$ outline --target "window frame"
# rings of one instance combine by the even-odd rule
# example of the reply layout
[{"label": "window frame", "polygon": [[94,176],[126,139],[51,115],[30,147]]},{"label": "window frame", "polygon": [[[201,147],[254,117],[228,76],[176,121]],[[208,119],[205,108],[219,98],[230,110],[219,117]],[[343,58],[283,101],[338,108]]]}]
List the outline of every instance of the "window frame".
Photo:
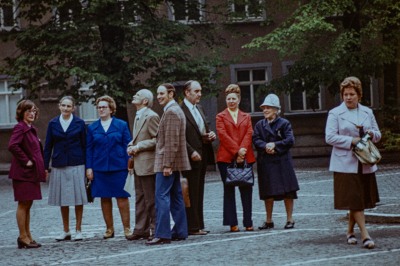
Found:
[{"label": "window frame", "polygon": [[205,21],[205,15],[204,8],[206,0],[197,0],[197,2],[199,6],[199,13],[198,20],[194,19],[189,19],[188,12],[189,14],[189,10],[187,7],[187,1],[190,1],[188,0],[182,0],[180,1],[185,1],[186,8],[185,9],[185,13],[186,15],[184,20],[178,19],[175,18],[175,11],[174,6],[172,1],[167,1],[168,13],[168,18],[172,21],[176,21],[185,24],[196,24],[201,23]]},{"label": "window frame", "polygon": [[[97,110],[95,104],[89,100],[89,102],[84,102],[80,103],[77,109],[77,114],[78,112],[79,117],[85,121],[85,123],[90,123],[95,121],[99,119]],[[85,95],[93,95],[94,91],[90,88],[95,83],[94,81],[90,83],[81,83],[81,85],[79,89],[79,93]],[[88,117],[83,116],[85,113],[91,113],[95,115]],[[92,110],[86,111],[85,108],[92,108]]]},{"label": "window frame", "polygon": [[[264,63],[242,64],[235,64],[230,66],[230,71],[231,79],[232,83],[236,84],[240,87],[244,85],[246,86],[250,86],[250,113],[253,117],[253,115],[259,115],[263,112],[256,106],[255,93],[254,85],[268,85],[272,77],[272,62],[262,62]],[[253,74],[252,74],[254,70],[259,70],[264,68],[266,76],[266,80],[260,81],[254,81],[253,78]],[[250,77],[250,81],[238,81],[237,72],[240,71],[245,71],[247,70],[251,71]]]},{"label": "window frame", "polygon": [[[230,18],[231,21],[234,22],[253,21],[262,21],[265,19],[266,15],[265,7],[263,8],[262,8],[260,16],[251,16],[249,13],[249,4],[247,1],[249,0],[243,0],[247,2],[244,4],[245,8],[245,16],[235,16],[235,0],[229,0]],[[261,5],[266,2],[263,0],[258,0],[259,4]]]},{"label": "window frame", "polygon": [[9,87],[13,84],[9,78],[5,77],[0,77],[0,82],[4,84],[5,91],[0,91],[0,98],[5,97],[5,104],[6,106],[2,108],[2,112],[6,112],[6,116],[5,117],[9,120],[4,122],[4,123],[0,122],[0,129],[7,129],[11,128],[18,123],[15,119],[15,108],[14,111],[10,109],[10,96],[13,95],[18,95],[19,93],[19,97],[16,103],[17,106],[17,104],[24,96],[24,90],[21,88],[17,89]]},{"label": "window frame", "polygon": [[[320,90],[318,100],[319,108],[314,110],[311,108],[307,108],[306,96],[306,92],[304,91],[303,90],[302,95],[303,109],[299,110],[298,109],[294,110],[291,109],[291,98],[290,94],[286,93],[284,95],[285,103],[284,105],[285,109],[284,115],[310,114],[323,113],[327,113],[325,101],[326,99],[326,90],[324,86],[320,85]],[[282,62],[282,71],[283,75],[289,74],[288,73],[289,69],[288,67],[294,64],[294,61],[286,61]]]},{"label": "window frame", "polygon": [[13,6],[12,7],[13,25],[4,25],[4,16],[5,18],[4,12],[4,8],[0,6],[0,30],[10,31],[14,29],[19,30],[20,28],[20,22],[18,17],[19,15],[19,0],[9,0],[11,1]]}]

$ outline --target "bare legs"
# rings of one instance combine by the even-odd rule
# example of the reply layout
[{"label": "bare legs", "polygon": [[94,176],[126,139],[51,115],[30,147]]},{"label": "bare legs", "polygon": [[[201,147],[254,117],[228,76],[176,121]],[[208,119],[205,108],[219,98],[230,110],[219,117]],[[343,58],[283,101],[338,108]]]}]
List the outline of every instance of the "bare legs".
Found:
[{"label": "bare legs", "polygon": [[[265,200],[264,200],[266,211],[266,221],[267,223],[271,223],[272,221],[272,215],[273,211],[274,201],[273,199],[267,199]],[[284,199],[284,203],[286,211],[287,217],[287,221],[293,222],[293,216],[292,218],[293,211],[294,201],[295,200],[287,198],[289,199]]]},{"label": "bare legs", "polygon": [[34,202],[32,200],[28,201],[19,201],[16,213],[16,218],[19,231],[19,239],[25,243],[29,244],[33,241],[30,230],[30,209],[33,203]]},{"label": "bare legs", "polygon": [[[121,219],[124,229],[130,229],[130,217],[129,202],[128,198],[116,198],[121,217]],[[104,220],[106,224],[107,229],[112,229],[110,230],[114,231],[113,221],[112,204],[112,199],[110,198],[101,198],[101,204],[103,215]]]},{"label": "bare legs", "polygon": [[348,229],[348,235],[353,234],[354,234],[354,227],[356,223],[359,227],[361,234],[361,239],[364,240],[368,238],[370,238],[369,234],[366,228],[364,210],[350,210],[349,216]]},{"label": "bare legs", "polygon": [[[60,209],[61,209],[61,213],[63,224],[64,232],[69,232],[69,206],[61,206]],[[75,206],[76,225],[76,231],[81,231],[82,218],[83,214],[83,205],[79,205]]]}]

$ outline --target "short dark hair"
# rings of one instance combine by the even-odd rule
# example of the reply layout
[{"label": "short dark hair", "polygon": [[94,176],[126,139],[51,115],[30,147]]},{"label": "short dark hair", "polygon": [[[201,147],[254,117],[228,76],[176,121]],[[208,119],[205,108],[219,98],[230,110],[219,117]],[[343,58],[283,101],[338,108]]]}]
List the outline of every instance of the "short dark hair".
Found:
[{"label": "short dark hair", "polygon": [[16,117],[15,117],[18,122],[23,121],[25,112],[28,110],[35,109],[36,113],[35,114],[35,120],[37,120],[39,114],[39,110],[32,100],[23,100],[18,103],[16,111]]}]

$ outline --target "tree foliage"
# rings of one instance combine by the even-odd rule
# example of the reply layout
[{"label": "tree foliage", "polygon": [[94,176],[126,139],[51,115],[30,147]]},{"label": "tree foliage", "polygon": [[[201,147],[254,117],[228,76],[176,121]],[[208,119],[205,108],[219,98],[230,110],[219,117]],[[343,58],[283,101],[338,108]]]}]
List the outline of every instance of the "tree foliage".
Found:
[{"label": "tree foliage", "polygon": [[382,77],[385,65],[395,62],[400,38],[400,2],[396,0],[376,0],[372,1],[362,0],[311,0],[309,1],[297,1],[298,5],[293,12],[282,24],[277,26],[274,30],[264,36],[253,39],[246,47],[254,51],[265,49],[277,50],[282,59],[296,59],[288,74],[273,80],[270,85],[276,89],[286,92],[291,92],[295,90],[307,91],[307,95],[314,97],[319,91],[319,84],[335,89],[331,93],[337,93],[337,83],[347,76],[357,76],[362,79],[364,84],[369,84],[370,78]]},{"label": "tree foliage", "polygon": [[[157,84],[182,80],[197,79],[202,83],[206,92],[213,92],[215,85],[209,81],[216,80],[218,73],[214,71],[222,62],[219,56],[218,47],[223,41],[215,37],[212,25],[205,24],[193,26],[168,20],[165,12],[161,13],[165,3],[159,0],[40,0],[20,1],[19,17],[24,24],[21,30],[1,34],[3,41],[14,41],[18,50],[15,56],[6,58],[6,65],[0,71],[14,77],[17,86],[21,86],[29,91],[31,95],[37,94],[44,83],[51,89],[59,89],[64,94],[71,94],[81,101],[86,101],[89,96],[80,94],[79,89],[83,83],[90,84],[96,95],[109,94],[122,104],[132,95],[132,91],[145,87],[154,88]],[[193,51],[194,43],[199,50],[207,50],[207,54]]]}]

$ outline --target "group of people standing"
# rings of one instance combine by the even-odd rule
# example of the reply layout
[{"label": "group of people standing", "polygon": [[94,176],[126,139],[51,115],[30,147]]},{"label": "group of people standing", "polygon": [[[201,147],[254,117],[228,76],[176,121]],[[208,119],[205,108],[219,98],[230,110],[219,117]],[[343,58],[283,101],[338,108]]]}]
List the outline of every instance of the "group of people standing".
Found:
[{"label": "group of people standing", "polygon": [[[151,109],[154,98],[152,92],[146,89],[139,90],[133,97],[132,104],[137,108],[131,137],[127,122],[114,117],[116,110],[116,103],[110,96],[102,96],[95,101],[100,119],[86,127],[84,121],[74,115],[75,101],[71,96],[64,96],[59,103],[60,115],[49,122],[44,150],[41,145],[35,127],[31,124],[38,118],[39,110],[31,100],[22,100],[17,107],[17,124],[10,139],[9,148],[13,155],[10,174],[13,181],[14,195],[18,205],[16,217],[20,234],[17,240],[18,248],[36,248],[42,246],[33,239],[30,230],[30,210],[33,200],[41,199],[40,182],[45,182],[50,172],[49,195],[49,205],[60,206],[64,230],[55,240],[82,240],[81,228],[83,207],[87,202],[85,186],[85,177],[92,182],[92,196],[101,198],[101,207],[106,227],[103,239],[114,238],[112,198],[116,198],[126,240],[146,239],[146,245],[166,244],[186,239],[190,235],[205,235],[210,232],[205,228],[203,209],[205,176],[208,164],[215,164],[212,142],[217,139],[217,134],[209,129],[203,108],[199,104],[203,90],[199,82],[191,80],[184,84],[184,100],[180,105],[175,101],[176,91],[172,84],[164,83],[157,88],[157,99],[164,112],[161,118]],[[239,109],[241,94],[239,85],[231,84],[225,90],[227,108],[216,116],[216,127],[219,139],[217,162],[223,184],[223,225],[230,226],[230,232],[240,232],[235,201],[235,187],[225,184],[228,167],[234,163],[240,166],[257,162],[259,196],[265,203],[266,219],[258,230],[275,228],[272,216],[274,201],[283,200],[287,214],[285,229],[294,229],[293,208],[299,187],[289,149],[294,145],[294,137],[290,122],[279,115],[281,109],[279,98],[274,94],[267,95],[261,107],[265,119],[258,121],[253,128],[250,115]],[[358,84],[349,83],[344,86],[342,82],[341,95],[345,103],[330,112],[326,132],[327,143],[334,145],[330,170],[334,171],[335,189],[335,208],[350,208],[350,215],[347,242],[355,245],[354,224],[358,223],[365,248],[371,248],[375,245],[366,231],[363,210],[374,206],[379,199],[374,172],[376,167],[361,166],[350,151],[359,139],[338,117],[349,111],[349,121],[364,129],[377,142],[380,138],[380,133],[371,111],[357,102],[361,97]],[[245,231],[254,231],[252,216],[252,186],[238,186],[243,210],[243,224]],[[127,176],[134,173],[135,213],[135,226],[132,233],[130,226],[129,197],[133,196],[125,190]],[[186,208],[182,195],[181,176],[188,179],[190,204]],[[69,206],[75,206],[76,228],[73,237],[69,227]],[[369,188],[375,188],[373,196],[364,190],[365,175],[369,177]],[[128,173],[127,164],[130,155],[134,168]],[[350,168],[343,168],[344,161],[357,165]],[[343,188],[350,189],[353,193],[344,192]],[[170,228],[170,216],[175,222]],[[358,113],[353,112],[354,107],[359,109]],[[257,152],[257,159],[254,153],[253,145]]]}]

